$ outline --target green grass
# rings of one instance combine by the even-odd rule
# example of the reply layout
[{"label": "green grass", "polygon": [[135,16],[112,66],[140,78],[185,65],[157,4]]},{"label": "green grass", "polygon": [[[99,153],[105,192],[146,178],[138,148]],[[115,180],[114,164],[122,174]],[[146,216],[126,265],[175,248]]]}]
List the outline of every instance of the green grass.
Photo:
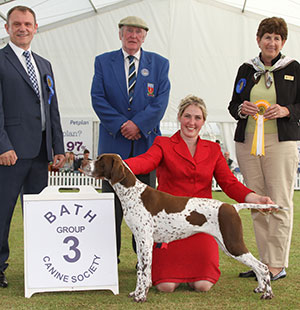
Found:
[{"label": "green grass", "polygon": [[[127,295],[135,288],[136,276],[135,266],[136,262],[136,257],[131,248],[131,233],[125,224],[123,225],[122,238],[122,248],[119,267],[119,295],[115,295],[110,291],[90,291],[38,293],[29,298],[24,298],[23,243],[23,234],[22,217],[20,204],[17,205],[12,222],[10,238],[11,252],[9,262],[10,266],[7,270],[6,274],[9,281],[9,287],[5,289],[0,289],[0,309],[10,309],[15,310],[28,309],[32,310],[65,309],[145,309],[216,309],[220,310],[227,309],[300,309],[300,299],[298,294],[300,287],[300,230],[300,192],[295,192],[294,200],[295,204],[294,229],[290,257],[290,264],[287,278],[271,283],[275,296],[272,300],[260,300],[260,295],[252,292],[257,283],[252,279],[241,279],[237,277],[239,272],[246,271],[247,267],[232,259],[220,252],[220,261],[221,277],[217,284],[208,293],[197,293],[189,289],[183,284],[172,294],[159,293],[154,287],[150,289],[147,302],[143,304],[135,304]],[[251,219],[249,211],[245,210],[240,213],[243,222],[245,242],[250,251],[257,257],[257,253]],[[232,202],[221,192],[215,192],[214,198],[225,201]]]}]

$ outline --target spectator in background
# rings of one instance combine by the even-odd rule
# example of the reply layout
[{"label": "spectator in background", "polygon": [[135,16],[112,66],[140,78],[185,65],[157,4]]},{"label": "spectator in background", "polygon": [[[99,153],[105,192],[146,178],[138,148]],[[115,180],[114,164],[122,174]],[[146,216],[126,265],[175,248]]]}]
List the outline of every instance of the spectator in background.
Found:
[{"label": "spectator in background", "polygon": [[83,173],[82,169],[80,168],[83,160],[90,160],[89,156],[90,154],[89,150],[87,149],[85,149],[83,153],[83,157],[78,159],[76,162],[75,169],[76,170],[80,172],[81,173]]},{"label": "spectator in background", "polygon": [[224,154],[224,156],[229,167],[232,172],[234,168],[233,165],[233,161],[230,157],[230,153],[227,151],[225,151]]},{"label": "spectator in background", "polygon": [[75,156],[73,152],[66,152],[65,154],[66,160],[64,165],[60,170],[60,172],[72,172],[74,171],[75,161]]}]

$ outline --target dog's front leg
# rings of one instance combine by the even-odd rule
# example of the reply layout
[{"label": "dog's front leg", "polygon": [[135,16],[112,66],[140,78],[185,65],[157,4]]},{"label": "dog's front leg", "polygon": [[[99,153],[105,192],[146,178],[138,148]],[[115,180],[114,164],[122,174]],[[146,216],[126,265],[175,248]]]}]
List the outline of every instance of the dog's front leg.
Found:
[{"label": "dog's front leg", "polygon": [[152,233],[149,232],[145,235],[140,236],[135,235],[135,237],[137,248],[138,265],[137,266],[137,281],[136,288],[134,292],[130,293],[130,297],[133,297],[135,302],[145,302],[147,298],[148,291],[152,284],[151,277],[152,256],[153,240]]}]

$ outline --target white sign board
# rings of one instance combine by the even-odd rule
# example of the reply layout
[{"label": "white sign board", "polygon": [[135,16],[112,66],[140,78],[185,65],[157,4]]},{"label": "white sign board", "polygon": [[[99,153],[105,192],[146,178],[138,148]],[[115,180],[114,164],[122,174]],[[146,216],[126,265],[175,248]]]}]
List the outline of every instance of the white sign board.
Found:
[{"label": "white sign board", "polygon": [[65,151],[72,152],[76,155],[82,155],[85,149],[89,150],[92,155],[93,153],[93,118],[86,118],[82,119],[77,117],[69,118],[64,117],[61,120],[64,138]]},{"label": "white sign board", "polygon": [[46,187],[39,195],[24,195],[24,239],[25,297],[29,297],[36,292],[107,289],[112,290],[114,294],[119,294],[115,232],[114,197],[112,193],[99,193],[90,186],[79,187],[79,192],[60,193],[58,187]]}]

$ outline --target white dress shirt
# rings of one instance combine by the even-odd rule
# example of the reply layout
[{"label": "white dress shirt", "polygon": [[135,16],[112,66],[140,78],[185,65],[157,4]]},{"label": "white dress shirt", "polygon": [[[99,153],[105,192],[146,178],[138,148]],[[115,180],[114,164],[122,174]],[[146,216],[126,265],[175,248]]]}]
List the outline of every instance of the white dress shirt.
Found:
[{"label": "white dress shirt", "polygon": [[[127,90],[128,92],[128,84],[129,66],[129,61],[128,56],[131,56],[123,49],[122,49],[124,57],[124,65],[126,77]],[[141,50],[140,50],[132,56],[136,57],[134,59],[136,75],[137,77],[138,73],[139,62],[140,60]]]}]

